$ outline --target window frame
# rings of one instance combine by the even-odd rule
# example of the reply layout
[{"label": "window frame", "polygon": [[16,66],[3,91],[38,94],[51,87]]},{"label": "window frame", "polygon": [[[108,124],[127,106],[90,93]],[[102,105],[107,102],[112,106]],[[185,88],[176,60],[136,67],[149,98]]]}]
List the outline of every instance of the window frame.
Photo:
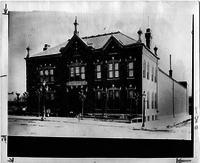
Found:
[{"label": "window frame", "polygon": [[[127,78],[135,78],[135,61],[133,60],[128,60],[127,63]],[[130,75],[130,71],[132,71],[133,75],[131,77]],[[130,68],[130,63],[134,64],[132,66],[132,68]]]},{"label": "window frame", "polygon": [[[79,63],[81,64],[71,64],[69,67],[69,81],[85,81],[86,79],[86,65],[84,64]],[[78,79],[78,80],[76,79],[77,77]]]},{"label": "window frame", "polygon": [[53,83],[55,81],[54,76],[55,78],[54,73],[55,73],[54,68],[50,67],[46,68],[40,68],[39,71],[39,83],[43,83],[45,81],[48,83]]},{"label": "window frame", "polygon": [[150,68],[149,61],[147,64],[147,77],[148,81],[149,79],[150,71],[149,73]]},{"label": "window frame", "polygon": [[[111,79],[109,80],[115,79],[119,79],[120,77],[120,70],[119,72],[120,68],[120,62],[118,61],[109,61],[107,64],[107,79]],[[118,65],[117,67],[115,66]]]},{"label": "window frame", "polygon": [[149,90],[147,93],[147,109],[149,109],[149,98],[150,100],[149,94]]},{"label": "window frame", "polygon": [[[95,66],[95,77],[96,75],[95,79],[97,80],[101,80],[102,78],[102,67],[101,63],[96,63]],[[98,77],[98,73],[100,76],[101,77]],[[99,65],[99,70],[98,68]]]},{"label": "window frame", "polygon": [[144,59],[143,64],[143,78],[146,78],[146,61]]}]

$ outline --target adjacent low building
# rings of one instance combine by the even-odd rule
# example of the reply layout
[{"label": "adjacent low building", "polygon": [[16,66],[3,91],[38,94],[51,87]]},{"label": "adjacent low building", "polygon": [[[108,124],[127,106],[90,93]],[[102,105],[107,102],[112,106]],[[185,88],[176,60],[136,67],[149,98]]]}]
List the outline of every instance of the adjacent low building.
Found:
[{"label": "adjacent low building", "polygon": [[[51,48],[46,43],[42,52],[31,56],[28,49],[28,53],[26,59],[26,64],[27,92],[29,92],[28,111],[37,113],[44,109],[49,109],[58,116],[67,116],[70,112],[79,113],[86,115],[104,115],[127,117],[141,117],[145,115],[147,121],[156,120],[158,116],[173,115],[182,112],[188,112],[187,93],[187,88],[183,86],[158,68],[159,57],[157,55],[158,48],[156,46],[152,52],[151,48],[151,41],[152,37],[150,28],[147,28],[145,35],[146,40],[146,44],[142,43],[141,39],[142,31],[138,30],[138,39],[136,40],[120,32],[115,32],[95,35],[95,36],[80,37],[77,28],[77,18],[74,23],[75,29],[72,38],[63,43]],[[84,95],[84,101],[80,98]]]}]

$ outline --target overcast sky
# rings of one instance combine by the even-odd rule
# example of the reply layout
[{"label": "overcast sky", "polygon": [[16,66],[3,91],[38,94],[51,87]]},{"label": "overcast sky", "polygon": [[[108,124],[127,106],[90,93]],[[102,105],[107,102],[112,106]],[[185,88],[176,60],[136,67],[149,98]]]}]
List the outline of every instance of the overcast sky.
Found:
[{"label": "overcast sky", "polygon": [[[189,83],[191,92],[191,38],[192,14],[196,14],[195,17],[196,24],[195,28],[195,32],[198,32],[198,28],[197,24],[198,18],[198,2],[7,2],[10,13],[9,16],[9,75],[8,92],[16,91],[22,93],[26,90],[25,65],[26,47],[29,45],[31,49],[30,54],[33,55],[42,51],[44,44],[47,43],[52,47],[56,45],[64,42],[73,36],[75,15],[77,16],[79,25],[78,29],[80,37],[119,31],[137,40],[138,39],[137,32],[140,28],[143,30],[142,40],[145,44],[144,34],[148,26],[151,28],[153,36],[151,50],[156,45],[158,48],[158,56],[160,57],[159,66],[164,72],[168,73],[169,69],[169,55],[172,54],[172,61],[173,77],[178,81],[186,81]],[[194,48],[197,55],[198,53],[198,48]]]}]

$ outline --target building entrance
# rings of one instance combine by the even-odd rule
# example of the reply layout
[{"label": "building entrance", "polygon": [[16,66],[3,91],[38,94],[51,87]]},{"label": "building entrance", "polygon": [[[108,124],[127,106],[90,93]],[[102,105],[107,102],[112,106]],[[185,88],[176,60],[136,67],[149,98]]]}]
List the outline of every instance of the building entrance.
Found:
[{"label": "building entrance", "polygon": [[81,92],[81,88],[79,87],[73,87],[69,89],[69,95],[68,93],[69,97],[68,95],[69,99],[68,97],[69,101],[68,102],[69,106],[69,110],[72,111],[77,114],[80,113],[81,113],[82,106],[82,102],[81,101],[79,92]]}]

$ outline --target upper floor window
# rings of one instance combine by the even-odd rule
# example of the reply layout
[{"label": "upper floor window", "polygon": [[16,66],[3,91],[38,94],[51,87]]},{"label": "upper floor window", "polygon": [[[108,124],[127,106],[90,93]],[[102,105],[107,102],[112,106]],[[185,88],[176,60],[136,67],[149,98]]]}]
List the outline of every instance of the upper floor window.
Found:
[{"label": "upper floor window", "polygon": [[108,65],[108,78],[112,79],[113,78],[119,78],[119,62],[109,62]]},{"label": "upper floor window", "polygon": [[155,82],[157,82],[157,69],[155,67]]},{"label": "upper floor window", "polygon": [[150,97],[149,96],[149,92],[147,92],[147,109],[149,109],[149,101]]},{"label": "upper floor window", "polygon": [[39,76],[40,80],[41,83],[45,81],[45,82],[49,83],[47,82],[54,82],[54,69],[44,69],[40,70],[39,74],[40,78]]},{"label": "upper floor window", "polygon": [[128,77],[130,78],[134,77],[134,68],[135,64],[134,66],[134,61],[129,61],[128,64],[127,68],[128,66]]},{"label": "upper floor window", "polygon": [[152,91],[152,110],[154,107],[154,93]]},{"label": "upper floor window", "polygon": [[155,98],[154,102],[155,100],[155,105],[154,105],[156,110],[157,106],[157,93],[155,93]]},{"label": "upper floor window", "polygon": [[147,68],[147,79],[149,79],[149,63],[148,61]]},{"label": "upper floor window", "polygon": [[154,67],[152,65],[152,81],[154,81]]},{"label": "upper floor window", "polygon": [[96,64],[96,79],[101,79],[101,65],[100,64]]},{"label": "upper floor window", "polygon": [[85,80],[85,66],[83,65],[76,65],[74,66],[70,66],[70,80],[73,81]]},{"label": "upper floor window", "polygon": [[146,75],[146,61],[144,59],[143,66],[143,76],[145,79]]}]

